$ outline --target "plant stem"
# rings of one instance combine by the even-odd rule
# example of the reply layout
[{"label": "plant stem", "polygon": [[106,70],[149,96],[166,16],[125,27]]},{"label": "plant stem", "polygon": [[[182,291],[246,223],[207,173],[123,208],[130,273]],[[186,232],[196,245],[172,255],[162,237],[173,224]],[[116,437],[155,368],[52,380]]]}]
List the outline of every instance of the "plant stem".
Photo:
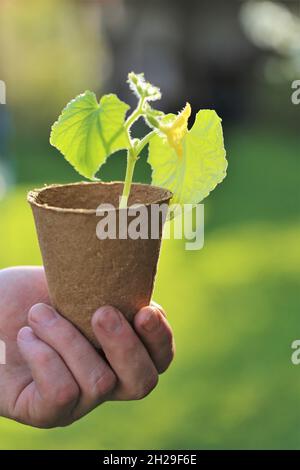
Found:
[{"label": "plant stem", "polygon": [[140,141],[138,145],[134,145],[130,135],[130,129],[133,124],[143,113],[143,109],[145,98],[141,98],[137,107],[133,112],[128,118],[125,124],[125,128],[127,132],[129,141],[130,147],[127,152],[127,163],[125,181],[122,194],[120,201],[119,208],[121,209],[127,207],[128,200],[131,188],[135,165],[139,155],[143,149],[149,142],[155,133],[155,131],[153,131],[148,134]]},{"label": "plant stem", "polygon": [[125,123],[125,128],[129,133],[130,128],[135,121],[142,115],[143,108],[145,100],[145,98],[141,98],[136,109],[133,112],[128,118],[126,122]]},{"label": "plant stem", "polygon": [[128,207],[127,206],[128,200],[130,192],[132,181],[135,166],[137,159],[132,149],[129,149],[127,153],[127,164],[125,181],[121,198],[119,206],[120,209]]},{"label": "plant stem", "polygon": [[141,140],[136,148],[136,154],[137,156],[141,153],[145,146],[149,143],[151,139],[156,133],[154,130],[150,132]]}]

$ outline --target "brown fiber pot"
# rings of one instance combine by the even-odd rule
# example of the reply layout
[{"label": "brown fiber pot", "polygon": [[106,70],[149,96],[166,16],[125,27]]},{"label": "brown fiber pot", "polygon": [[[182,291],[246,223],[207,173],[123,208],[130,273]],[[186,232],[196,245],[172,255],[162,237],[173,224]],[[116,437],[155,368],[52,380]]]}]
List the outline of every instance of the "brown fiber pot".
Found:
[{"label": "brown fiber pot", "polygon": [[[131,321],[138,310],[150,302],[156,273],[160,249],[163,220],[159,223],[159,238],[155,239],[99,239],[96,234],[96,227],[101,218],[96,213],[97,206],[109,203],[117,207],[124,183],[106,183],[79,183],[64,185],[54,185],[31,191],[27,197],[32,208],[49,289],[51,303],[62,315],[68,319],[96,346],[98,345],[91,326],[91,317],[98,308],[104,305],[114,305]],[[128,205],[137,204],[145,204],[149,216],[152,204],[168,204],[173,194],[164,189],[147,185],[133,184]]]}]

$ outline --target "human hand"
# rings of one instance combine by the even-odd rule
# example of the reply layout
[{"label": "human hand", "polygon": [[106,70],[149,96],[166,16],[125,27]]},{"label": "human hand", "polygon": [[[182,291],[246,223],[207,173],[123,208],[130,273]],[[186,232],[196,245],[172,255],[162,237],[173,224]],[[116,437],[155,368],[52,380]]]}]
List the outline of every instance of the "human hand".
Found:
[{"label": "human hand", "polygon": [[67,425],[80,418],[105,401],[114,400],[134,400],[143,398],[151,392],[157,383],[159,374],[165,371],[173,359],[174,347],[172,332],[161,308],[155,304],[144,308],[136,315],[132,327],[122,314],[112,307],[103,307],[94,314],[92,321],[94,332],[103,350],[105,357],[100,355],[79,331],[69,322],[51,308],[46,281],[43,268],[35,267],[8,268],[0,272],[0,339],[5,342],[7,350],[7,365],[0,365],[0,415],[35,427],[48,428]]}]

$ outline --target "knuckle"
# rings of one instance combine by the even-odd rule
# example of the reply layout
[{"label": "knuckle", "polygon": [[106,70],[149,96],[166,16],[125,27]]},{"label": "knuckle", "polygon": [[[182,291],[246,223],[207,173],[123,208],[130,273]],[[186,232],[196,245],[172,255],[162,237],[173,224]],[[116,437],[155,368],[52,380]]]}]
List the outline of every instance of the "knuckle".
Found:
[{"label": "knuckle", "polygon": [[140,353],[140,342],[137,337],[131,336],[133,337],[127,338],[126,339],[126,340],[122,346],[122,356],[124,361],[130,363],[134,362],[134,363],[139,361]]},{"label": "knuckle", "polygon": [[49,429],[52,427],[54,427],[54,422],[53,424],[47,419],[43,417],[35,417],[30,423],[33,427],[41,429]]},{"label": "knuckle", "polygon": [[68,347],[75,345],[78,341],[78,333],[77,331],[72,325],[65,323],[65,327],[63,331],[62,332],[62,337],[65,345]]},{"label": "knuckle", "polygon": [[43,429],[48,429],[46,430],[53,429],[59,427],[64,427],[70,425],[73,421],[72,419],[62,418],[58,419],[57,417],[42,416],[38,416],[34,418],[35,419],[29,421],[30,425],[36,428]]},{"label": "knuckle", "polygon": [[150,375],[146,381],[142,383],[139,387],[133,394],[132,400],[140,400],[148,396],[157,385],[158,381],[158,373],[154,373]]},{"label": "knuckle", "polygon": [[54,413],[49,413],[49,410],[45,407],[42,412],[41,410],[33,416],[28,415],[20,417],[20,416],[12,418],[14,419],[18,422],[37,428],[42,429],[50,429],[54,428],[58,426],[58,422],[57,417]]},{"label": "knuckle", "polygon": [[77,401],[79,394],[79,389],[76,383],[70,381],[59,387],[55,395],[55,405],[60,408],[72,404]]},{"label": "knuckle", "polygon": [[52,351],[50,350],[40,350],[36,355],[36,359],[42,369],[47,369],[49,365],[54,359],[54,355]]},{"label": "knuckle", "polygon": [[92,394],[95,399],[99,399],[103,398],[109,394],[115,388],[117,381],[117,379],[113,371],[108,368],[100,373],[98,373],[94,374],[92,390]]},{"label": "knuckle", "polygon": [[48,418],[50,417],[46,417],[40,416],[42,417],[35,417],[33,421],[32,419],[31,426],[41,429],[52,429],[58,426],[55,420]]}]

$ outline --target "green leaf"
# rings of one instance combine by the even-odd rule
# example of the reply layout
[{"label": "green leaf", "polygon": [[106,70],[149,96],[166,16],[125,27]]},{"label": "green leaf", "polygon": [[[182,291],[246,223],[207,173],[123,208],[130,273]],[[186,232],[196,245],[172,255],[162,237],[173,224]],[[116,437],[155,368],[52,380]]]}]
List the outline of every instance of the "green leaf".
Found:
[{"label": "green leaf", "polygon": [[171,190],[174,195],[171,203],[187,204],[196,204],[203,200],[226,176],[227,162],[225,157],[226,153],[224,147],[221,120],[214,110],[200,110],[197,115],[195,122],[191,130],[187,131],[182,140],[182,155],[178,154],[175,149],[171,147],[166,136],[160,135],[155,135],[150,142],[149,149],[149,162],[153,169],[152,178],[152,184]]},{"label": "green leaf", "polygon": [[58,149],[80,174],[89,179],[93,179],[95,174],[109,155],[120,149],[129,148],[129,139],[124,127],[125,115],[130,106],[120,100],[115,94],[104,95],[98,104],[95,93],[87,91],[71,101],[62,112],[59,118],[52,127],[50,139],[50,143]]}]

